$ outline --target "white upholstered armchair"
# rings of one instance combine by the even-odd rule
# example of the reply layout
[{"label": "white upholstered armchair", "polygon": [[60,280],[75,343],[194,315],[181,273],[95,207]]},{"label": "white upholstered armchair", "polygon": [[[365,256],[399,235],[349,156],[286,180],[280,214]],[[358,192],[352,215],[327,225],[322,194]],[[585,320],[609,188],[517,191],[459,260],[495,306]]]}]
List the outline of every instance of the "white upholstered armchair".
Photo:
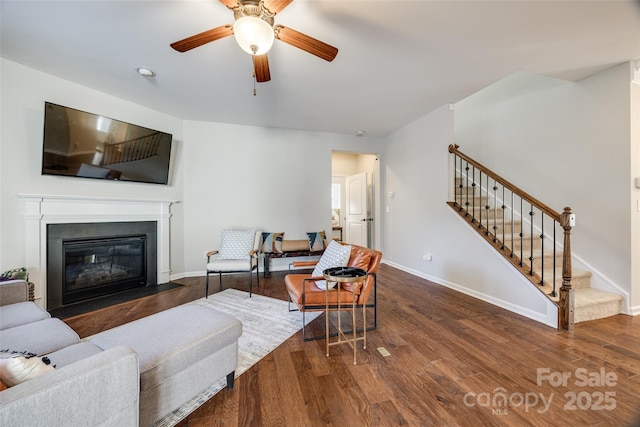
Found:
[{"label": "white upholstered armchair", "polygon": [[224,229],[221,233],[221,238],[220,249],[206,252],[207,259],[205,289],[205,297],[208,297],[209,281],[210,274],[219,274],[220,291],[222,288],[222,273],[248,273],[249,277],[249,291],[250,297],[252,292],[252,283],[253,271],[256,271],[257,284],[259,285],[258,262],[259,249],[261,234],[255,230],[233,229]]}]

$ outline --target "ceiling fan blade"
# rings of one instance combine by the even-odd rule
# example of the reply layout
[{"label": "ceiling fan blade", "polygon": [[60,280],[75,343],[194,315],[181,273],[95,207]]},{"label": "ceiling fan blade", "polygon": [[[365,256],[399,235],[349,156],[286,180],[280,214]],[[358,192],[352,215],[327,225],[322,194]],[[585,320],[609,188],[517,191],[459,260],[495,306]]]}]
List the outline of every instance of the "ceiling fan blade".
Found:
[{"label": "ceiling fan blade", "polygon": [[173,43],[170,46],[174,49],[180,52],[184,52],[216,40],[229,36],[233,34],[233,27],[230,25],[224,25],[195,35]]},{"label": "ceiling fan blade", "polygon": [[253,60],[255,77],[257,82],[265,82],[270,81],[270,73],[268,60],[267,53],[262,55],[252,55]]},{"label": "ceiling fan blade", "polygon": [[280,25],[276,25],[274,28],[275,37],[284,42],[330,62],[335,58],[338,52],[338,49],[323,42],[306,35],[290,28]]},{"label": "ceiling fan blade", "polygon": [[[264,0],[263,3],[265,8],[274,15],[278,13],[290,4],[293,0]],[[234,1],[232,0],[226,0],[229,1]]]},{"label": "ceiling fan blade", "polygon": [[239,2],[236,0],[219,0],[220,2],[230,9],[232,9],[238,6]]}]

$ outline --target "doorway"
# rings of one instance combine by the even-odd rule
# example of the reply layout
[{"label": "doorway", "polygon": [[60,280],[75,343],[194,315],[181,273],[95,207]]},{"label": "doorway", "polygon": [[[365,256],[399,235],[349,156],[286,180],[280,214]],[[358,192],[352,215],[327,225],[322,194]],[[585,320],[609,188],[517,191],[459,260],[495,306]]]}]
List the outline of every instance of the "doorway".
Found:
[{"label": "doorway", "polygon": [[379,192],[379,162],[376,154],[333,151],[332,156],[332,216],[333,238],[348,243],[373,248],[378,247],[379,233],[379,224],[377,220],[379,210],[377,193]]}]

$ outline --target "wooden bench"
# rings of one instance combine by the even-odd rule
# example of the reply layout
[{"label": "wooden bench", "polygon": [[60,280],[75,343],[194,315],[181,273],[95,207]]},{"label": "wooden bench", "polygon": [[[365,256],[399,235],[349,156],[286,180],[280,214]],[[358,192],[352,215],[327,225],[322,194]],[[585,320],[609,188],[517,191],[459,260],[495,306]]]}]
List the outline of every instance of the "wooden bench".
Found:
[{"label": "wooden bench", "polygon": [[314,251],[310,250],[309,240],[303,239],[301,240],[282,240],[281,252],[263,252],[264,256],[264,266],[263,273],[264,277],[270,277],[270,267],[271,259],[278,258],[310,257],[317,256],[321,256],[325,250],[318,250]]},{"label": "wooden bench", "polygon": [[304,257],[321,256],[325,250],[316,251],[304,250],[298,251],[291,251],[279,253],[272,252],[264,253],[264,260],[263,277],[270,277],[270,265],[271,259],[276,258],[283,258]]}]

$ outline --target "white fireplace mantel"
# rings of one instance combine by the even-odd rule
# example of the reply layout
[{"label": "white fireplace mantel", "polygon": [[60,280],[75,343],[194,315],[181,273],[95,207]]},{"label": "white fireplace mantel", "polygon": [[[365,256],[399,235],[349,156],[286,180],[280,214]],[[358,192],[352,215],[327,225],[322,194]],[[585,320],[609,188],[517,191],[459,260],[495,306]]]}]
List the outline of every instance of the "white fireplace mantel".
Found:
[{"label": "white fireplace mantel", "polygon": [[19,198],[23,200],[24,206],[26,261],[31,280],[35,285],[35,297],[38,304],[46,308],[46,268],[47,224],[103,222],[138,221],[157,221],[157,283],[167,283],[170,279],[170,206],[178,201],[81,196],[18,194]]}]

